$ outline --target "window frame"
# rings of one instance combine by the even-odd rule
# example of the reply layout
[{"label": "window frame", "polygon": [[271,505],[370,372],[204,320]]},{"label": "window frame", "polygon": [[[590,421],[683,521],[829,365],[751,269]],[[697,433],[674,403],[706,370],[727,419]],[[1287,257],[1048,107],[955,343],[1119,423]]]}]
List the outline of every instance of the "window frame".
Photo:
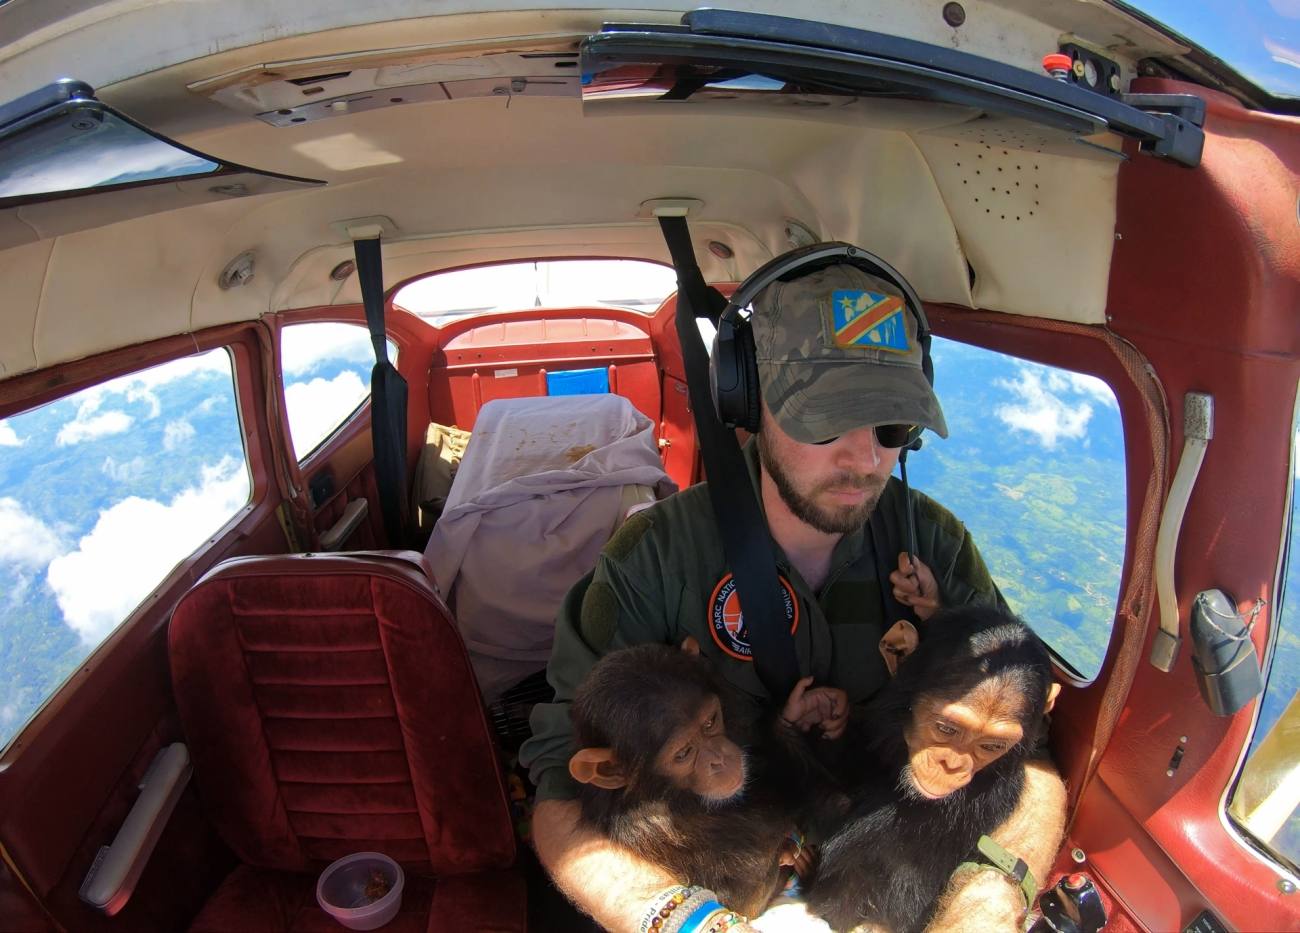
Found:
[{"label": "window frame", "polygon": [[[1134,585],[1135,539],[1144,519],[1158,523],[1159,509],[1147,502],[1147,486],[1159,460],[1163,470],[1163,457],[1158,457],[1151,440],[1154,435],[1168,445],[1169,431],[1166,408],[1154,411],[1159,423],[1150,423],[1147,400],[1148,394],[1164,395],[1153,375],[1145,388],[1137,384],[1118,357],[1111,342],[1119,339],[1102,328],[1043,319],[1023,319],[987,312],[927,303],[926,310],[934,335],[1032,362],[1102,379],[1112,391],[1118,404],[1124,448],[1126,495],[1125,540],[1119,587],[1110,635],[1099,672],[1091,679],[1085,678],[1048,644],[1058,679],[1075,688],[1104,691],[1110,681],[1122,648],[1133,650],[1131,639],[1137,637],[1139,651],[1146,634],[1147,618],[1143,616],[1126,633],[1121,610]],[[942,393],[943,372],[936,370],[936,389]]]},{"label": "window frame", "polygon": [[[1286,474],[1287,486],[1277,563],[1273,579],[1272,591],[1276,596],[1276,603],[1268,608],[1269,626],[1261,662],[1264,690],[1256,701],[1249,728],[1243,740],[1232,775],[1218,801],[1218,818],[1226,833],[1249,856],[1259,860],[1293,884],[1300,886],[1300,865],[1295,865],[1265,842],[1257,839],[1229,813],[1231,803],[1243,778],[1259,725],[1263,706],[1263,697],[1267,692],[1275,660],[1285,605],[1285,589],[1288,576],[1293,569],[1300,574],[1300,563],[1289,548],[1296,497],[1300,495],[1300,478],[1295,474],[1300,460],[1300,444],[1295,433],[1300,426],[1300,382],[1298,382],[1292,412],[1292,421],[1287,441],[1289,453]],[[1293,606],[1292,613],[1300,613],[1300,606]],[[1300,614],[1294,620],[1300,623]]]},{"label": "window frame", "polygon": [[230,356],[238,429],[242,438],[250,487],[249,500],[194,551],[179,561],[140,602],[85,658],[38,707],[0,750],[0,773],[37,742],[46,731],[65,728],[58,715],[102,669],[151,663],[144,658],[170,620],[171,610],[186,588],[225,555],[240,538],[239,529],[261,521],[279,505],[270,497],[273,456],[269,435],[261,429],[255,400],[265,391],[262,362],[265,336],[256,322],[217,326],[201,332],[162,339],[58,366],[58,378],[40,370],[0,382],[0,419],[47,405],[116,378],[215,349],[225,348]]}]

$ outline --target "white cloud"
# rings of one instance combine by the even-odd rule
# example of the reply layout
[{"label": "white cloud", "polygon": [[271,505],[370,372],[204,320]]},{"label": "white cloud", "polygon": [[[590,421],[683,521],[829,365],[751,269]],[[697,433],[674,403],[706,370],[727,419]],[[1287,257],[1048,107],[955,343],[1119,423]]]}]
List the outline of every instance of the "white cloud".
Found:
[{"label": "white cloud", "polygon": [[299,457],[304,456],[333,431],[369,394],[369,388],[354,371],[344,371],[331,380],[316,378],[308,382],[289,383],[285,390],[285,405],[295,449]]},{"label": "white cloud", "polygon": [[163,445],[166,451],[172,451],[184,445],[196,435],[196,430],[189,421],[182,419],[169,422],[165,425]]},{"label": "white cloud", "polygon": [[62,545],[56,532],[38,518],[27,513],[15,498],[0,498],[0,562],[35,567],[43,567],[62,552]]},{"label": "white cloud", "polygon": [[5,420],[0,420],[0,447],[7,446],[22,446],[24,440],[19,438],[11,425]]},{"label": "white cloud", "polygon": [[56,445],[66,446],[97,438],[125,432],[133,422],[132,417],[121,411],[110,411],[95,416],[88,413],[98,406],[97,399],[92,406],[88,400],[79,410],[75,418],[61,427],[56,438]]},{"label": "white cloud", "polygon": [[149,464],[141,455],[126,461],[119,461],[111,456],[107,456],[101,466],[101,472],[116,482],[130,482],[138,479],[143,476],[148,468]]},{"label": "white cloud", "polygon": [[319,322],[286,327],[281,334],[281,366],[286,377],[306,374],[322,362],[329,360],[371,366],[374,361],[373,349],[367,329],[357,325],[334,322]]},{"label": "white cloud", "polygon": [[56,596],[65,621],[88,644],[97,644],[120,624],[178,562],[191,553],[247,502],[250,486],[244,463],[226,456],[218,465],[203,468],[199,484],[182,491],[168,504],[132,496],[101,512],[93,529],[79,541],[77,549],[50,562],[47,579]]},{"label": "white cloud", "polygon": [[1083,396],[1118,410],[1118,403],[1112,390],[1107,383],[1095,376],[1061,370],[1047,369],[1047,389],[1055,393],[1068,392]]},{"label": "white cloud", "polygon": [[147,417],[151,419],[159,417],[161,410],[161,403],[156,394],[149,388],[139,385],[133,385],[126,391],[126,398],[128,402],[142,401],[150,405],[150,413]]},{"label": "white cloud", "polygon": [[995,411],[996,416],[1013,429],[1029,432],[1047,449],[1053,449],[1061,438],[1079,439],[1085,436],[1087,425],[1092,415],[1092,407],[1087,401],[1072,406],[1048,389],[1055,382],[1060,392],[1070,385],[1054,373],[1048,373],[1046,381],[1040,367],[1021,366],[1016,381],[998,380],[996,385],[1010,390],[1016,397],[1015,403],[999,406]]}]

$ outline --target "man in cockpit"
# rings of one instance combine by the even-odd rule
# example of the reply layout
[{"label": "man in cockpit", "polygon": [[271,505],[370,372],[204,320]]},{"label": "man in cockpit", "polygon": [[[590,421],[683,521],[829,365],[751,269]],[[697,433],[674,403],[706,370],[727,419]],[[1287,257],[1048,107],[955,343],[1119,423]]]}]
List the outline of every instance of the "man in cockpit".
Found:
[{"label": "man in cockpit", "polygon": [[[921,426],[946,437],[947,425],[923,367],[917,317],[907,312],[900,288],[853,265],[837,264],[769,285],[755,297],[751,322],[762,399],[761,428],[744,455],[772,537],[802,675],[846,691],[851,708],[872,696],[889,676],[878,643],[892,623],[886,590],[924,621],[940,606],[1005,605],[966,529],[951,513],[919,492],[911,492],[917,535],[914,565],[906,551],[906,501],[901,483],[890,478],[902,447]],[[706,488],[699,484],[632,516],[607,544],[592,575],[573,588],[560,611],[548,675],[557,697],[533,710],[533,735],[520,754],[539,790],[532,828],[539,857],[565,893],[606,928],[637,931],[658,892],[681,882],[580,826],[567,764],[573,750],[568,704],[589,668],[607,651],[639,643],[680,644],[690,636],[733,689],[758,704],[772,704],[756,673]],[[1025,861],[1036,879],[1045,879],[1061,841],[1065,810],[1064,784],[1049,763],[1030,766],[1025,794],[1013,817],[993,834],[1006,850]],[[1014,878],[992,869],[955,877],[934,929],[1016,930],[1029,905]],[[884,580],[866,522],[873,514],[884,531],[890,572]],[[868,315],[839,313],[846,298],[869,305]]]}]

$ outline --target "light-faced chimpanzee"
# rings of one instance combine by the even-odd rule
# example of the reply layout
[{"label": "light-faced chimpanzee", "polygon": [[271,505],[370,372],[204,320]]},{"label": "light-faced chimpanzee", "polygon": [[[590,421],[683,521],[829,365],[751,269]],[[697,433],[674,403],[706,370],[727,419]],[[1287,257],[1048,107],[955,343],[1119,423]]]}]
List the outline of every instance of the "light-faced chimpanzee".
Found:
[{"label": "light-faced chimpanzee", "polygon": [[[796,730],[771,721],[741,722],[722,703],[726,693],[705,660],[692,652],[661,645],[642,645],[612,652],[597,663],[579,688],[571,706],[577,747],[569,771],[579,782],[582,820],[614,841],[690,883],[712,889],[727,908],[754,917],[782,889],[782,866],[795,864],[797,853],[790,840],[805,793],[786,780],[797,769],[772,766],[775,744],[767,739],[783,729],[782,741],[801,741]],[[788,713],[808,684],[802,681],[783,712]]]},{"label": "light-faced chimpanzee", "polygon": [[884,926],[899,933],[924,928],[953,872],[963,861],[984,861],[976,852],[977,841],[1009,818],[1022,793],[1026,763],[1045,736],[1045,717],[1060,687],[1052,683],[1049,656],[1041,641],[1017,618],[994,609],[962,608],[939,612],[927,622],[925,639],[900,661],[894,678],[868,705],[850,733],[856,756],[849,816],[824,844],[809,896],[809,909],[840,931],[866,924]]}]

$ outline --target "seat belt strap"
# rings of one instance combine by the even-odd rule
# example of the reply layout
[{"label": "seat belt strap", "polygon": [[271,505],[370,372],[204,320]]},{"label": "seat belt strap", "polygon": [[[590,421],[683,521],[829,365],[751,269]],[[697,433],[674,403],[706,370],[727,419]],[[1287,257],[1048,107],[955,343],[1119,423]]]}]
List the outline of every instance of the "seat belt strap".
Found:
[{"label": "seat belt strap", "polygon": [[784,701],[800,677],[793,635],[786,613],[770,532],[762,514],[735,433],[718,419],[710,392],[708,356],[695,317],[707,317],[715,323],[727,300],[716,290],[706,284],[696,262],[685,217],[659,217],[659,221],[676,270],[678,281],[676,327],[685,366],[689,396],[706,475],[709,496],[723,543],[724,555],[733,575],[757,675],[773,700]]},{"label": "seat belt strap", "polygon": [[388,358],[384,311],[381,242],[378,236],[354,239],[357,271],[367,323],[376,359],[371,376],[371,428],[376,478],[382,513],[390,547],[403,547],[406,542],[405,529],[408,497],[406,488],[407,384]]}]

